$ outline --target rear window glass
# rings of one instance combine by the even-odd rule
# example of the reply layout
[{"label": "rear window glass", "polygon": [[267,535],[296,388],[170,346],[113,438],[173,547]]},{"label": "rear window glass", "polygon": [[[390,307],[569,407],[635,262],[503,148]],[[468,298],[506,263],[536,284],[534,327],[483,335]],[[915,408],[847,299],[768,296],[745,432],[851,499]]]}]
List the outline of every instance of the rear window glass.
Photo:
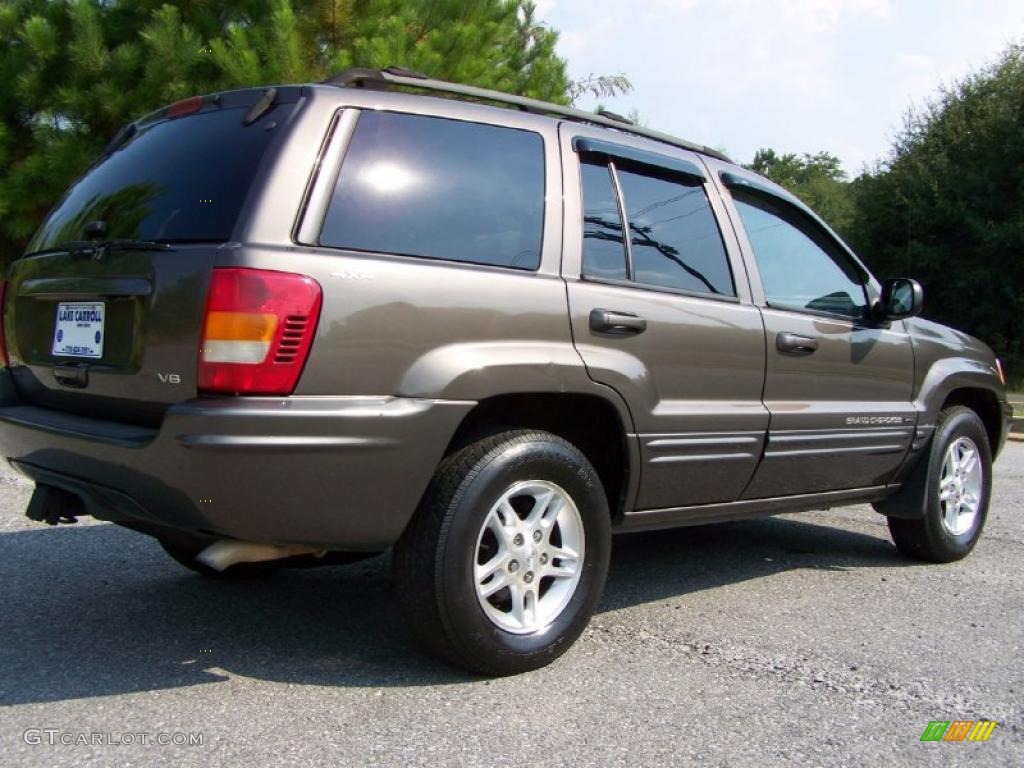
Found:
[{"label": "rear window glass", "polygon": [[58,246],[62,242],[82,238],[85,224],[98,219],[108,223],[107,237],[176,241],[228,241],[261,158],[295,104],[279,104],[250,126],[242,126],[246,108],[215,109],[146,126],[136,136],[86,173],[73,186],[37,234],[29,248],[30,252]]},{"label": "rear window glass", "polygon": [[534,132],[454,120],[395,113],[363,111],[345,155],[338,182],[322,228],[319,244],[340,248],[533,270],[539,267],[545,195],[543,140]]}]

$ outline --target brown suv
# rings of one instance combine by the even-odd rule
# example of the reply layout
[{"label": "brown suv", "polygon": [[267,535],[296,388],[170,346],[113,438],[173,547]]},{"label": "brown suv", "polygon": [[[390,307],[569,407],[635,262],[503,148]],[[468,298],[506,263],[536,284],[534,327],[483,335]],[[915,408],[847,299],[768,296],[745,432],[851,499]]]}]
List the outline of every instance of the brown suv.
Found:
[{"label": "brown suv", "polygon": [[878,282],[832,231],[797,198],[713,151],[603,115],[422,78],[409,72],[353,70],[320,84],[227,92],[181,101],[127,126],[56,207],[3,284],[0,450],[13,466],[37,483],[27,515],[52,524],[87,514],[153,535],[180,562],[207,575],[240,576],[280,565],[341,562],[394,547],[397,583],[417,636],[448,660],[487,674],[513,673],[547,664],[572,645],[600,600],[614,532],[687,525],[868,501],[886,516],[897,548],[915,557],[942,562],[966,556],[980,536],[989,502],[992,460],[1005,438],[1009,414],[999,364],[984,343],[919,318],[921,287],[907,279]]}]

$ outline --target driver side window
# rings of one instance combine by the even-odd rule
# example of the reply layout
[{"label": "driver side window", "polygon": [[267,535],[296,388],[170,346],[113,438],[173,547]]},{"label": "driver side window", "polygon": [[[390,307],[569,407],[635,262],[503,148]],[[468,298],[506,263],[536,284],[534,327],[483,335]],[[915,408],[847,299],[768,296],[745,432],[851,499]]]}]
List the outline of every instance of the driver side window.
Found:
[{"label": "driver side window", "polygon": [[867,300],[863,277],[853,263],[810,222],[783,204],[777,204],[763,196],[736,190],[732,195],[754,253],[768,304],[776,308],[828,313],[861,319],[866,314]]}]

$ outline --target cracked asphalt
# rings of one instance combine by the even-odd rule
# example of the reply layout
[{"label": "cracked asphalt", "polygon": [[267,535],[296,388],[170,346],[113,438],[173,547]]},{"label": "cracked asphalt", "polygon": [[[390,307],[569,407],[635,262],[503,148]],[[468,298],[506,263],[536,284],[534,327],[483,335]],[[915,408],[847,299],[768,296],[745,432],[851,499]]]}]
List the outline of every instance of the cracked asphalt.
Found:
[{"label": "cracked asphalt", "polygon": [[[731,766],[1024,765],[1022,573],[1024,565],[1024,443],[1010,443],[996,466],[996,484],[986,532],[971,558],[943,567],[903,560],[890,545],[883,519],[863,506],[617,538],[605,601],[584,636],[565,657],[546,669],[506,680],[474,679],[422,655],[409,640],[383,557],[348,567],[287,571],[261,582],[209,582],[182,569],[146,537],[95,521],[50,529],[23,518],[31,487],[0,469],[0,753],[4,766],[167,765],[383,765],[550,766],[727,765]],[[986,743],[921,743],[918,738],[930,720],[998,720]],[[202,733],[202,745],[142,745],[162,733]]]}]

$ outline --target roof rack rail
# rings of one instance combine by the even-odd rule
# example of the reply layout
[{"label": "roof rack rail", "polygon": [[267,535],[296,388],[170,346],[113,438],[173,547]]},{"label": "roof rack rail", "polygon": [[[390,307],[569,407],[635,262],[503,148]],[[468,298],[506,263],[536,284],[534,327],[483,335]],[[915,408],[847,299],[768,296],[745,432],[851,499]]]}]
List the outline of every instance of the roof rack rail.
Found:
[{"label": "roof rack rail", "polygon": [[556,115],[572,121],[597,125],[652,139],[680,148],[701,153],[728,162],[733,162],[724,154],[711,148],[633,124],[627,119],[609,112],[592,113],[535,99],[430,78],[420,73],[397,67],[388,67],[381,70],[366,68],[350,68],[322,81],[323,84],[341,87],[355,87],[384,90],[391,86],[398,86],[470,97],[476,99],[510,105],[526,112],[545,115]]},{"label": "roof rack rail", "polygon": [[615,112],[608,110],[601,106],[598,106],[594,113],[604,117],[622,123],[629,125],[637,125],[632,119]]}]

